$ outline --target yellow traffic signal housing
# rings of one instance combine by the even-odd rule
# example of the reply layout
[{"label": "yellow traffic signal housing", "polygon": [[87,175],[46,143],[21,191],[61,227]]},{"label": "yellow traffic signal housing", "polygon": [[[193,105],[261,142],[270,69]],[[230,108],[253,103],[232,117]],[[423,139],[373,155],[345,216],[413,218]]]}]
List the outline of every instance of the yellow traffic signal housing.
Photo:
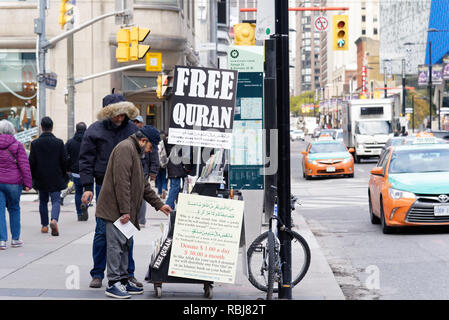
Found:
[{"label": "yellow traffic signal housing", "polygon": [[130,30],[128,29],[119,29],[117,33],[117,41],[116,58],[118,62],[125,62],[130,60]]},{"label": "yellow traffic signal housing", "polygon": [[131,44],[130,53],[130,60],[137,60],[143,58],[150,49],[150,45],[144,45],[138,43],[144,41],[147,36],[150,32],[150,29],[145,28],[133,27],[132,27],[130,31],[130,40]]},{"label": "yellow traffic signal housing", "polygon": [[336,51],[347,51],[349,46],[348,39],[348,15],[334,15],[333,18],[333,50]]},{"label": "yellow traffic signal housing", "polygon": [[234,35],[235,39],[234,41],[234,45],[255,45],[255,25],[250,23],[240,23],[234,25]]},{"label": "yellow traffic signal housing", "polygon": [[63,30],[64,29],[65,24],[73,20],[73,17],[72,10],[75,6],[68,1],[70,0],[61,0],[60,5],[60,13],[58,21],[58,22]]},{"label": "yellow traffic signal housing", "polygon": [[163,95],[162,97],[162,76],[164,75],[160,74],[159,74],[157,78],[157,85],[156,92],[157,98],[162,99]]}]

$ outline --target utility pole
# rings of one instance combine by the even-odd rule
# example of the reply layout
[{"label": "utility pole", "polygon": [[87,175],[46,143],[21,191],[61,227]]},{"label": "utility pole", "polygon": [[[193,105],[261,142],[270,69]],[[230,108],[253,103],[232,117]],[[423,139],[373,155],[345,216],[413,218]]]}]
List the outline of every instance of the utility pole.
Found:
[{"label": "utility pole", "polygon": [[35,33],[38,34],[38,72],[37,76],[38,84],[38,89],[37,104],[39,112],[39,122],[38,126],[40,126],[40,122],[42,118],[46,116],[46,90],[45,77],[46,73],[45,62],[47,49],[45,45],[47,41],[46,36],[46,27],[45,29],[46,21],[46,0],[39,0],[39,18],[34,20],[35,28]]},{"label": "utility pole", "polygon": [[[289,18],[288,0],[277,0],[275,3],[275,17],[276,61],[276,82],[277,104],[277,116],[279,161],[277,181],[278,209],[279,216],[287,228],[291,228],[291,207],[290,152],[290,142],[289,133],[290,129],[289,92],[289,37],[288,33],[289,29],[288,16]],[[292,299],[291,276],[291,239],[287,233],[279,231],[280,244],[280,257],[282,265],[282,276],[283,282],[279,288],[279,299]]]},{"label": "utility pole", "polygon": [[384,98],[387,98],[387,68],[384,64]]},{"label": "utility pole", "polygon": [[429,124],[428,126],[431,130],[432,128],[432,65],[431,46],[431,41],[429,41],[429,78],[428,82],[429,108]]},{"label": "utility pole", "polygon": [[[72,33],[67,39],[67,113],[68,117],[67,122],[67,140],[74,134],[75,128],[74,110],[75,98],[74,70],[74,36]],[[68,23],[68,30],[73,29],[73,20]]]}]

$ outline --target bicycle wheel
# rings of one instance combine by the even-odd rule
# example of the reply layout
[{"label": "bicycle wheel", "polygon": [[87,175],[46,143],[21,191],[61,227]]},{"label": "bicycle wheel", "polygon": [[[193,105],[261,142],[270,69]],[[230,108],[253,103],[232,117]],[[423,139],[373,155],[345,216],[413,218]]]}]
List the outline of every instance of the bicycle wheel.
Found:
[{"label": "bicycle wheel", "polygon": [[275,277],[277,270],[276,266],[277,252],[275,244],[275,237],[273,232],[269,231],[268,232],[268,245],[267,249],[268,259],[268,268],[267,273],[268,271],[267,286],[267,300],[271,300],[272,299],[274,287]]},{"label": "bicycle wheel", "polygon": [[[253,286],[262,291],[266,292],[268,283],[268,231],[263,233],[254,240],[247,251],[248,273],[248,279]],[[311,260],[311,254],[309,246],[303,237],[294,231],[290,231],[292,239],[292,287],[298,284],[305,276],[309,268]],[[277,293],[279,288],[275,284],[273,288],[273,293]]]}]

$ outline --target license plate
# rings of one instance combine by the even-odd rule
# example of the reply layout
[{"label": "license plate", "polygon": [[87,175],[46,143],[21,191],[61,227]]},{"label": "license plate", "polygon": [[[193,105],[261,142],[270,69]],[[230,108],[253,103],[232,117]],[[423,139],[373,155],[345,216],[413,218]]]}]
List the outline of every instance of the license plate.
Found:
[{"label": "license plate", "polygon": [[336,171],[335,167],[331,166],[327,166],[329,167],[326,167],[326,172],[335,172]]},{"label": "license plate", "polygon": [[434,215],[437,216],[449,216],[449,205],[435,205],[434,210]]}]

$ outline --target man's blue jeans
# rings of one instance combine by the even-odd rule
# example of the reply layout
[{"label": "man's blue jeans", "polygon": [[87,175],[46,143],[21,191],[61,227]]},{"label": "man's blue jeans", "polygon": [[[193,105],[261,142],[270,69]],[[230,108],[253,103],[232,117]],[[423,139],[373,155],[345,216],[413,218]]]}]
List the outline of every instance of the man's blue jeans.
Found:
[{"label": "man's blue jeans", "polygon": [[[93,278],[98,278],[103,279],[106,266],[106,254],[107,250],[106,239],[106,221],[100,218],[96,218],[96,225],[94,238],[93,243],[93,248],[92,252],[93,254],[94,266],[90,273]],[[128,259],[128,277],[134,277],[135,263],[133,257],[133,239],[132,239],[129,252]],[[95,191],[96,193],[96,201],[98,201],[98,197],[101,190],[101,185],[96,185]]]},{"label": "man's blue jeans", "polygon": [[160,169],[157,175],[156,180],[156,185],[158,189],[158,194],[160,195],[162,194],[162,190],[167,190],[168,181],[167,174],[167,169],[165,168],[161,169]]},{"label": "man's blue jeans", "polygon": [[9,213],[10,228],[13,241],[14,240],[19,240],[20,236],[21,227],[20,220],[20,198],[22,191],[23,185],[4,184],[0,184],[0,241],[8,241],[8,235],[6,221],[6,206]]},{"label": "man's blue jeans", "polygon": [[52,205],[51,214],[51,219],[58,221],[60,212],[60,201],[61,192],[59,191],[55,192],[39,191],[39,209],[41,221],[41,226],[48,226],[49,222],[48,212],[48,203],[50,197]]},{"label": "man's blue jeans", "polygon": [[170,178],[170,188],[168,196],[166,203],[168,205],[173,209],[175,209],[175,202],[180,191],[181,178]]},{"label": "man's blue jeans", "polygon": [[80,178],[74,177],[72,175],[72,179],[75,187],[75,204],[77,215],[81,215],[82,214],[81,205],[81,200],[83,193],[83,186],[82,186]]}]

